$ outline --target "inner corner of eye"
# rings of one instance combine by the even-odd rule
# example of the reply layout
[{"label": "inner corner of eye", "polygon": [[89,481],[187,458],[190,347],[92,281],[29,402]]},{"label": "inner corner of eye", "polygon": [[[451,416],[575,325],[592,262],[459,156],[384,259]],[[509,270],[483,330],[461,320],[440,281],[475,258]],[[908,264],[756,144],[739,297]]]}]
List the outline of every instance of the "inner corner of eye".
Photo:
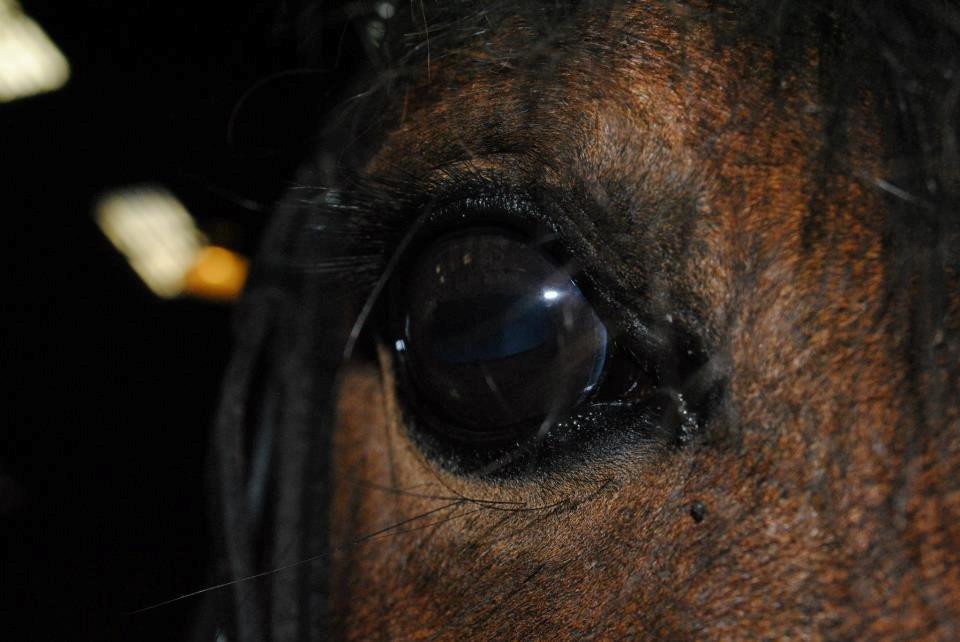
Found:
[{"label": "inner corner of eye", "polygon": [[440,438],[451,437],[471,443],[515,442],[531,426],[538,427],[548,418],[559,419],[583,401],[600,381],[608,351],[607,329],[571,276],[544,248],[508,231],[484,228],[462,231],[437,239],[412,261],[392,302],[393,332],[390,340],[401,374],[400,380],[411,409],[424,423],[439,426]]}]

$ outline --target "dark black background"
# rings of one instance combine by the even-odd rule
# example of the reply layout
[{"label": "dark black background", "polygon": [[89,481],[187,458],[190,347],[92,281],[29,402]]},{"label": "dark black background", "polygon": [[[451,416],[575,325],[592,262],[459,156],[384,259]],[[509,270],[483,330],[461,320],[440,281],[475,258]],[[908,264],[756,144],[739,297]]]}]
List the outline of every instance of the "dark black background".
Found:
[{"label": "dark black background", "polygon": [[[292,30],[278,1],[178,3],[148,0],[57,2],[24,0],[24,8],[69,58],[73,78],[61,91],[0,106],[0,156],[3,162],[2,206],[6,265],[2,359],[6,376],[6,411],[0,444],[1,636],[7,640],[183,640],[200,603],[192,599],[134,616],[131,611],[210,583],[211,535],[216,519],[208,513],[209,487],[204,483],[208,433],[229,348],[229,306],[182,300],[161,302],[146,290],[93,224],[92,205],[104,190],[143,182],[163,183],[187,205],[213,239],[250,255],[270,209],[297,164],[307,157],[338,84],[355,55],[336,36],[343,26]],[[303,40],[325,38],[323,69],[282,73],[303,68]]]}]

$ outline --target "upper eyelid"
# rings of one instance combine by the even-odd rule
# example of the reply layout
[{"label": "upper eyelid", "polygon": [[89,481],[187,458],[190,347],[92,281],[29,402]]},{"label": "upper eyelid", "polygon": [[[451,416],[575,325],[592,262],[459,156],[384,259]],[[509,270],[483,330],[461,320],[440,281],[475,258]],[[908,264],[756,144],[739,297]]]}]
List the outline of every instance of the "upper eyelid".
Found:
[{"label": "upper eyelid", "polygon": [[[430,175],[431,191],[438,204],[438,211],[474,200],[481,200],[483,194],[495,189],[501,205],[519,202],[534,210],[540,222],[555,232],[564,255],[557,258],[576,263],[577,282],[590,296],[594,304],[602,308],[609,319],[635,344],[646,350],[659,350],[672,340],[659,329],[664,321],[636,308],[620,293],[617,278],[601,266],[605,254],[592,245],[584,230],[592,225],[593,217],[599,214],[593,209],[604,205],[588,202],[581,187],[564,180],[554,169],[540,167],[530,170],[529,159],[514,154],[497,154],[491,156],[464,160],[436,169]],[[505,207],[506,214],[517,215],[525,212]],[[679,319],[680,311],[676,310],[674,315]]]},{"label": "upper eyelid", "polygon": [[[504,170],[499,162],[484,162],[481,170],[476,160],[469,160],[436,170],[422,189],[430,193],[425,200],[433,204],[437,216],[423,225],[420,231],[423,240],[409,244],[405,251],[409,258],[433,238],[442,235],[446,230],[474,224],[494,224],[489,218],[464,219],[463,208],[481,210],[496,208],[503,214],[515,224],[534,222],[553,231],[562,255],[555,257],[568,266],[574,263],[577,284],[590,294],[594,304],[602,308],[620,335],[632,337],[631,342],[648,346],[659,343],[658,334],[625,303],[609,292],[605,276],[587,267],[586,255],[594,251],[580,229],[586,214],[572,215],[570,210],[579,207],[570,203],[570,193],[555,182],[551,185],[523,183]],[[548,193],[552,199],[562,198],[568,202],[564,212],[541,201]],[[493,193],[494,203],[489,200]]]},{"label": "upper eyelid", "polygon": [[567,258],[573,258],[595,286],[612,289],[617,280],[587,258],[603,256],[601,250],[592,244],[586,230],[592,226],[598,204],[591,203],[577,178],[563,178],[560,171],[539,159],[515,153],[502,152],[459,159],[437,165],[418,176],[406,175],[402,172],[390,172],[388,168],[359,178],[360,191],[379,193],[381,185],[390,185],[387,201],[376,204],[377,211],[363,211],[368,199],[353,203],[350,191],[344,194],[344,203],[363,216],[376,216],[380,219],[392,218],[398,229],[394,234],[395,240],[403,237],[401,230],[412,226],[425,209],[430,209],[434,220],[428,220],[421,233],[430,234],[430,228],[436,221],[450,226],[456,223],[456,215],[450,216],[452,208],[467,205],[476,210],[497,207],[506,215],[521,223],[534,219],[557,234]]},{"label": "upper eyelid", "polygon": [[[503,153],[478,158],[462,159],[437,167],[419,176],[373,174],[357,177],[350,189],[341,190],[337,199],[316,199],[301,206],[311,209],[300,224],[291,226],[294,235],[301,236],[307,228],[322,228],[322,235],[362,234],[364,239],[356,244],[364,254],[354,253],[349,258],[358,257],[373,278],[377,263],[384,268],[411,227],[418,225],[424,210],[429,208],[434,216],[418,230],[419,241],[409,244],[402,252],[407,258],[424,242],[441,231],[433,226],[450,228],[467,223],[459,210],[466,205],[475,210],[498,208],[501,214],[520,222],[533,219],[556,232],[564,255],[558,258],[575,261],[580,273],[578,281],[585,281],[588,288],[628,335],[648,335],[649,325],[618,292],[617,280],[602,267],[603,253],[590,243],[587,229],[593,226],[590,204],[578,186],[566,184],[555,170],[539,166],[528,157]],[[322,255],[309,243],[297,244],[303,255],[295,258],[294,266],[327,263],[331,257]]]}]

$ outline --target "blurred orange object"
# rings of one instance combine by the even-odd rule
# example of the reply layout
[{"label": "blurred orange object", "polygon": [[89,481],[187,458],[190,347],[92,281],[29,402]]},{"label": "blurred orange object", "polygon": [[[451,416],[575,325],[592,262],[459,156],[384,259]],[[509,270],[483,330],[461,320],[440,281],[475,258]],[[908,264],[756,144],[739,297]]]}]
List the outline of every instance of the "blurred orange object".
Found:
[{"label": "blurred orange object", "polygon": [[246,259],[227,249],[216,246],[206,246],[200,250],[193,266],[187,273],[184,280],[184,293],[206,299],[224,301],[234,301],[243,289],[248,270],[248,263]]},{"label": "blurred orange object", "polygon": [[224,247],[211,245],[183,204],[169,191],[158,185],[140,185],[114,190],[100,199],[95,208],[96,223],[110,241],[127,259],[130,265],[154,294],[166,300],[186,295],[213,301],[230,302],[239,296],[247,276],[248,264],[245,258]]}]

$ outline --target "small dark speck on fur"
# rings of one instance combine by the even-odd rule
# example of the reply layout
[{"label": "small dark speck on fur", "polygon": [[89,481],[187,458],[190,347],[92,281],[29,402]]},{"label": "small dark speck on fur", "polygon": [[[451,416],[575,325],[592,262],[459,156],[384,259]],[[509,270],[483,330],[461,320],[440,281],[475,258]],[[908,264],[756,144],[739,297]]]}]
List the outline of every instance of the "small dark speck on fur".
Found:
[{"label": "small dark speck on fur", "polygon": [[702,522],[706,514],[706,508],[704,504],[700,501],[694,501],[691,505],[689,510],[690,515],[696,523]]}]

